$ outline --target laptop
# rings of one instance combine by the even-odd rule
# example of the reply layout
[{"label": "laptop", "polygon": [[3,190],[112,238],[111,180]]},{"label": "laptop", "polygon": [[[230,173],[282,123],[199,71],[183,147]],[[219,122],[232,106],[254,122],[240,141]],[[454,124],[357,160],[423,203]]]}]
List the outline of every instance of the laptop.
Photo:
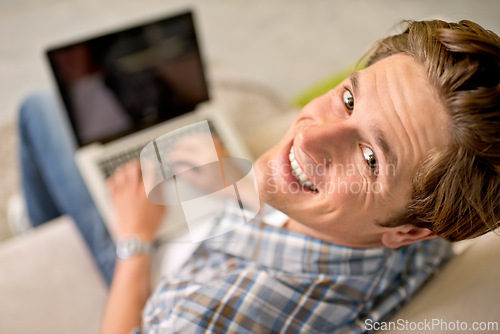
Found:
[{"label": "laptop", "polygon": [[[106,185],[106,180],[118,166],[139,156],[142,149],[153,140],[176,129],[205,120],[209,122],[211,133],[216,133],[232,156],[252,160],[251,156],[232,126],[223,119],[220,107],[211,102],[200,48],[197,38],[193,13],[186,11],[169,17],[155,20],[117,31],[51,48],[45,52],[78,145],[75,157],[79,168],[92,197],[112,236],[116,237],[114,217],[110,199]],[[189,241],[182,211],[179,207],[171,206],[160,234],[161,240]]]}]

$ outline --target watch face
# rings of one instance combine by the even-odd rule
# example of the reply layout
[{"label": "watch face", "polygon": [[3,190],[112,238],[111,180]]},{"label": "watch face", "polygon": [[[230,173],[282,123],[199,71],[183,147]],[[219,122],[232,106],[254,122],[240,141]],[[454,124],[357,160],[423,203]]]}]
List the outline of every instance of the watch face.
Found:
[{"label": "watch face", "polygon": [[139,241],[135,239],[127,239],[122,241],[118,241],[117,246],[117,256],[122,259],[126,259],[138,253],[139,249]]},{"label": "watch face", "polygon": [[123,259],[127,259],[137,254],[142,253],[151,253],[153,249],[153,245],[150,243],[141,241],[140,239],[134,238],[130,238],[122,240],[118,240],[117,244],[116,251],[118,258]]}]

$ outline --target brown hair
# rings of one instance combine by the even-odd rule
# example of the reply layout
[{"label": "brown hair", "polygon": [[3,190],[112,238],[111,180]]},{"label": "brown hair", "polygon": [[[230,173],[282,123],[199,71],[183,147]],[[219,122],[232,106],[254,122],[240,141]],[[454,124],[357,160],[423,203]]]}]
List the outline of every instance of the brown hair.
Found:
[{"label": "brown hair", "polygon": [[414,178],[411,199],[407,209],[380,225],[387,227],[393,227],[405,224],[409,224],[430,229],[435,234],[451,241],[457,241],[479,236],[500,226],[500,38],[495,34],[470,21],[461,21],[457,23],[451,23],[436,20],[432,21],[406,21],[407,28],[403,33],[380,40],[369,53],[368,66],[379,60],[394,54],[403,53],[410,55],[423,66],[449,114],[451,121],[451,143],[443,150],[431,152],[422,164]]}]

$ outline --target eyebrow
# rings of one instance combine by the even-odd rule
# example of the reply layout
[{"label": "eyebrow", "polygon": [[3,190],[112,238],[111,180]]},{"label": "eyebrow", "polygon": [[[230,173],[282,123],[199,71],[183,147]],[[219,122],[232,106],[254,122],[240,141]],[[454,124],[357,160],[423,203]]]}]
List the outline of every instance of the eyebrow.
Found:
[{"label": "eyebrow", "polygon": [[[386,170],[388,173],[389,166],[393,165],[393,173],[397,169],[398,161],[397,155],[392,151],[384,134],[377,125],[373,125],[369,128],[374,134],[376,144],[381,150],[384,156],[387,163]],[[348,79],[350,80],[353,91],[354,96],[358,95],[360,90],[359,85],[359,72],[354,72],[349,75]]]},{"label": "eyebrow", "polygon": [[349,75],[348,79],[351,81],[351,85],[353,90],[353,94],[356,95],[359,93],[359,72],[353,72]]},{"label": "eyebrow", "polygon": [[376,143],[382,151],[385,158],[387,164],[385,169],[388,174],[389,170],[389,166],[393,166],[393,173],[397,168],[398,162],[398,158],[396,154],[392,151],[384,134],[378,126],[372,125],[370,128],[374,134]]}]

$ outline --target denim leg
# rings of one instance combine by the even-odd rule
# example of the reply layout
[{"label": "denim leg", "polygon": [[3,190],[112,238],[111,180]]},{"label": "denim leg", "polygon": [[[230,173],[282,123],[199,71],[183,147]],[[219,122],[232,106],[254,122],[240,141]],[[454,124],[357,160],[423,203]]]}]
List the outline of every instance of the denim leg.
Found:
[{"label": "denim leg", "polygon": [[107,283],[111,283],[115,262],[115,246],[79,172],[74,157],[75,141],[70,131],[69,125],[53,97],[48,93],[38,93],[30,96],[22,103],[19,116],[20,150],[22,180],[29,216],[35,226],[63,214],[71,216],[85,241]]}]

